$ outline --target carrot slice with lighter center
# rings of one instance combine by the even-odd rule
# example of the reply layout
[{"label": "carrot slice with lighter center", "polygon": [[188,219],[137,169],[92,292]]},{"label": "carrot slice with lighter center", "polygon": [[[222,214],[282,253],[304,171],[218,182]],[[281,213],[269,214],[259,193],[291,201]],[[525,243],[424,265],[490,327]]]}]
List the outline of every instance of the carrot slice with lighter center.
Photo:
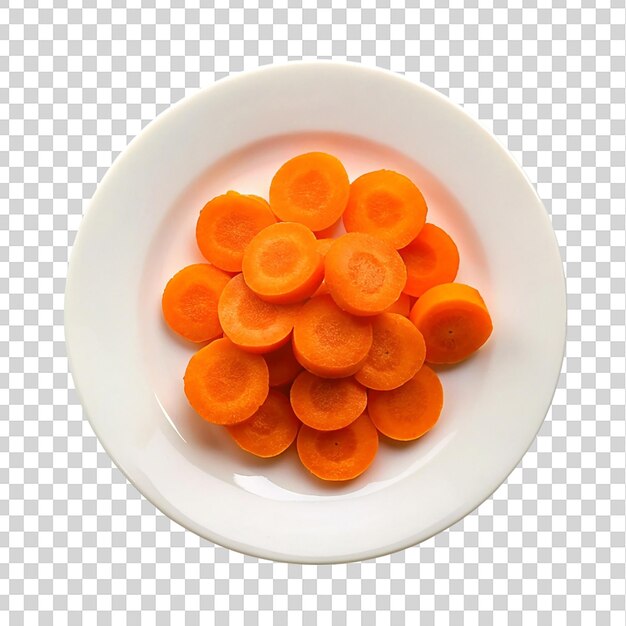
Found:
[{"label": "carrot slice with lighter center", "polygon": [[218,300],[222,291],[230,279],[228,275],[212,265],[206,264],[195,264],[183,268],[170,279],[165,288],[162,298],[162,309],[165,320],[172,330],[188,340],[195,342],[202,342],[210,340],[220,335],[222,331],[217,312]]},{"label": "carrot slice with lighter center", "polygon": [[240,448],[257,456],[263,458],[275,457],[285,451],[295,440],[300,426],[300,422],[294,413],[288,400],[282,393],[270,390],[266,400],[250,418],[240,423],[232,425],[226,427],[229,433]]},{"label": "carrot slice with lighter center", "polygon": [[264,228],[276,222],[276,218],[262,198],[243,195],[231,190],[225,194],[215,197],[205,205],[200,214],[196,228],[196,239],[199,248],[204,257],[218,267],[229,272],[237,272],[241,271],[244,250],[253,237]]},{"label": "carrot slice with lighter center", "polygon": [[291,404],[296,414],[303,423],[318,430],[336,430],[344,427],[351,423],[361,415],[366,408],[367,400],[367,393],[364,387],[352,378],[329,379],[319,377],[305,371],[298,375],[291,388],[290,394]]},{"label": "carrot slice with lighter center", "polygon": [[362,233],[349,233],[337,239],[326,253],[325,262],[325,282],[333,298],[341,308],[355,315],[373,315],[383,312],[398,299],[405,285],[406,279],[406,269],[398,252],[387,243],[371,235]]},{"label": "carrot slice with lighter center", "polygon": [[351,480],[362,474],[372,464],[378,449],[378,434],[367,413],[363,413],[360,417],[344,428],[332,431],[319,431],[304,425],[300,428],[297,440],[297,449],[302,464],[314,475],[324,480],[333,481]]},{"label": "carrot slice with lighter center", "polygon": [[432,428],[438,420],[443,406],[443,388],[437,374],[429,367],[424,365],[413,377],[402,386],[390,391],[368,391],[368,409],[370,416],[376,427],[381,433],[393,439],[404,441],[414,440],[422,436]]},{"label": "carrot slice with lighter center", "polygon": [[477,290],[467,285],[456,283],[447,283],[433,287],[420,296],[411,311],[410,318],[423,335],[426,346],[426,361],[433,363],[457,363],[467,358],[484,344],[491,334],[493,327],[491,318],[483,299]]},{"label": "carrot slice with lighter center", "polygon": [[366,359],[372,343],[372,326],[367,318],[353,316],[340,309],[329,295],[322,295],[311,299],[301,308],[294,323],[293,342],[294,353],[299,362],[309,371],[319,376],[331,378],[350,376],[360,369]]},{"label": "carrot slice with lighter center", "polygon": [[346,206],[350,190],[349,179],[344,167],[336,157],[320,152],[310,152],[290,159],[275,174],[270,187],[270,206],[279,220],[302,223],[315,232],[331,227],[341,216]]},{"label": "carrot slice with lighter center", "polygon": [[248,286],[261,298],[269,302],[282,303],[291,303],[301,301],[311,296],[319,286],[323,278],[323,260],[317,249],[318,243],[312,232],[303,224],[283,222],[269,226],[255,236],[245,250],[242,266],[244,278]]},{"label": "carrot slice with lighter center", "polygon": [[269,303],[262,300],[246,285],[242,273],[231,279],[222,292],[219,301],[218,308],[219,320],[226,336],[238,346],[247,351],[261,353],[268,352],[282,346],[289,340],[299,305],[281,305]]},{"label": "carrot slice with lighter center", "polygon": [[459,255],[458,250],[454,242],[447,233],[440,228],[432,224],[425,224],[417,237],[407,246],[399,251],[407,269],[407,280],[404,291],[411,296],[419,297],[427,290],[435,285],[452,282],[457,275],[459,264]]},{"label": "carrot slice with lighter center", "polygon": [[389,390],[397,388],[413,377],[423,364],[426,351],[424,340],[420,332],[411,321],[401,315],[389,313],[384,313],[372,319],[373,337],[373,343],[363,367],[355,375],[356,380],[368,388],[378,390]]},{"label": "carrot slice with lighter center", "polygon": [[262,356],[246,352],[238,348],[229,339],[223,338],[214,341],[192,356],[187,367],[184,378],[184,390],[190,404],[203,419],[216,424],[234,424],[249,418],[264,403],[269,391],[269,378],[267,366]]},{"label": "carrot slice with lighter center", "polygon": [[415,184],[404,175],[388,170],[380,170],[364,174],[352,182],[347,206],[342,218],[346,231],[370,233],[386,241],[395,248],[401,248],[409,244],[418,234],[424,225],[428,208],[423,196]]}]

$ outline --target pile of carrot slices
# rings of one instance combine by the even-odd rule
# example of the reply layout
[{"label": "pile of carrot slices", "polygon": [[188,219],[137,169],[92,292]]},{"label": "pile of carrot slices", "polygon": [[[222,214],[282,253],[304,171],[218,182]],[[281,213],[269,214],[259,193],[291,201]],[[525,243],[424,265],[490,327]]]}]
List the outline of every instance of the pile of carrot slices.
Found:
[{"label": "pile of carrot slices", "polygon": [[[408,177],[390,170],[371,171],[350,182],[342,162],[329,154],[314,152],[292,158],[277,171],[271,183],[269,199],[230,191],[209,201],[201,211],[196,228],[197,245],[208,262],[185,267],[168,281],[162,297],[163,316],[171,329],[189,341],[206,344],[190,359],[184,377],[184,390],[189,403],[203,419],[225,427],[240,448],[264,459],[281,454],[296,441],[300,461],[313,474],[323,480],[340,481],[356,478],[370,466],[378,452],[379,434],[398,441],[411,441],[423,436],[438,422],[443,406],[443,387],[433,366],[462,362],[482,346],[492,333],[492,321],[480,293],[471,286],[454,282],[459,266],[459,252],[450,235],[427,220],[427,203],[417,186]],[[331,235],[342,220],[346,233],[333,239]]]}]

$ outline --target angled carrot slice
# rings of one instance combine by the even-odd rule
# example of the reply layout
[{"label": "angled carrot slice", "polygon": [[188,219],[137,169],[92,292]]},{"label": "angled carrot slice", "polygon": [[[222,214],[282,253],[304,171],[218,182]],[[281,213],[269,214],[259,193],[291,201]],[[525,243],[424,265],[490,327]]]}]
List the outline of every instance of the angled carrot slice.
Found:
[{"label": "angled carrot slice", "polygon": [[419,297],[428,289],[439,284],[452,282],[456,277],[459,265],[459,255],[456,245],[447,233],[440,228],[432,224],[425,224],[417,237],[407,246],[399,251],[407,269],[407,280],[404,291],[411,296]]},{"label": "angled carrot slice", "polygon": [[420,332],[409,319],[397,314],[385,313],[372,318],[373,342],[367,358],[363,366],[355,375],[356,380],[368,388],[378,390],[390,390],[401,386],[416,374],[423,364],[426,352],[424,340]]},{"label": "angled carrot slice", "polygon": [[291,386],[290,396],[291,404],[297,416],[304,424],[319,430],[335,430],[345,427],[360,416],[366,408],[367,400],[367,391],[352,377],[335,379],[321,378],[306,371],[299,374]]},{"label": "angled carrot slice", "polygon": [[324,480],[333,481],[351,480],[362,474],[372,464],[378,449],[378,434],[367,413],[363,413],[360,417],[343,429],[332,431],[319,431],[303,425],[300,429],[297,441],[297,449],[302,464],[314,475]]},{"label": "angled carrot slice", "polygon": [[315,231],[323,230],[333,225],[341,216],[346,206],[350,190],[350,186],[348,176],[342,164],[336,157],[320,152],[311,152],[294,157],[285,163],[275,174],[270,187],[270,205],[274,213],[281,221],[298,222]]},{"label": "angled carrot slice", "polygon": [[267,366],[262,356],[246,352],[236,347],[228,338],[217,339],[200,350],[191,357],[184,376],[184,391],[190,404],[203,419],[216,424],[234,424],[251,417],[266,399],[269,391],[269,378]]},{"label": "angled carrot slice", "polygon": [[409,244],[419,233],[425,222],[427,211],[426,203],[419,189],[406,176],[390,170],[379,170],[362,175],[351,184],[349,201],[342,218],[347,232],[362,232],[371,234],[383,239],[396,249],[401,248]]},{"label": "angled carrot slice", "polygon": [[373,315],[383,312],[398,299],[406,283],[406,269],[398,252],[387,243],[371,235],[362,233],[349,233],[335,240],[325,256],[325,281],[334,300],[343,309],[355,315]]},{"label": "angled carrot slice", "polygon": [[483,299],[477,290],[467,285],[454,283],[447,283],[433,287],[420,296],[409,315],[411,320],[422,334],[426,345],[426,361],[433,363],[456,363],[467,358],[482,346],[490,336],[493,328],[492,321]]},{"label": "angled carrot slice", "polygon": [[294,323],[293,343],[294,353],[299,362],[309,371],[321,377],[334,378],[350,376],[360,369],[365,361],[372,343],[372,326],[367,318],[353,316],[340,309],[329,295],[322,295],[311,299],[301,308]]},{"label": "angled carrot slice", "polygon": [[289,222],[281,222],[270,226],[258,233],[247,246],[244,254],[242,266],[244,278],[248,286],[261,298],[269,302],[282,303],[292,303],[301,301],[311,296],[318,288],[323,278],[323,260],[317,249],[317,241],[311,231],[305,225]]},{"label": "angled carrot slice", "polygon": [[174,275],[166,285],[162,298],[162,309],[165,320],[172,330],[188,340],[195,342],[202,342],[210,340],[220,335],[222,331],[219,321],[217,311],[218,300],[222,291],[230,279],[228,275],[212,265],[206,264],[194,264],[184,268]]},{"label": "angled carrot slice", "polygon": [[285,451],[295,440],[300,426],[300,422],[294,413],[288,400],[284,394],[276,391],[270,390],[266,400],[252,416],[245,421],[226,427],[229,432],[239,447],[248,452],[262,458],[274,457]]},{"label": "angled carrot slice", "polygon": [[199,249],[205,258],[218,267],[229,272],[240,272],[242,263],[244,249],[254,236],[264,228],[276,222],[276,218],[267,205],[257,197],[243,195],[230,190],[225,194],[215,197],[205,205],[200,214],[196,228],[196,238]]},{"label": "angled carrot slice", "polygon": [[262,300],[246,285],[242,274],[238,274],[232,278],[223,290],[219,300],[218,309],[219,319],[225,334],[233,343],[247,351],[261,353],[272,351],[289,341],[293,327],[295,317],[299,309],[299,305],[282,305],[269,303]]},{"label": "angled carrot slice", "polygon": [[414,440],[422,436],[432,428],[438,420],[443,406],[443,389],[437,374],[429,367],[424,365],[413,377],[402,386],[390,391],[368,391],[368,409],[370,416],[376,427],[381,433],[393,439],[404,441]]}]

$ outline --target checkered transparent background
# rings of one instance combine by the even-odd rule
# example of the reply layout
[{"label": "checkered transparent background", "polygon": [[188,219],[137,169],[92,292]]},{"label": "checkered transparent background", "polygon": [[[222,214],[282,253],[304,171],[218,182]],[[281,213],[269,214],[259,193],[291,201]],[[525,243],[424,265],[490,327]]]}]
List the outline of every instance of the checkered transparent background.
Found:
[{"label": "checkered transparent background", "polygon": [[[527,2],[500,0],[494,5],[469,2],[371,0],[363,2],[264,0],[255,6],[234,2],[98,1],[0,0],[0,377],[0,624],[97,623],[181,624],[184,611],[188,624],[347,624],[551,624],[566,616],[568,624],[625,624],[625,213],[625,62],[625,1]],[[225,75],[274,62],[305,58],[347,59],[388,68],[429,84],[459,103],[497,135],[523,165],[551,214],[565,263],[569,296],[568,349],[554,404],[535,444],[505,484],[473,514],[425,544],[375,561],[323,567],[277,564],[246,557],[201,540],[168,520],[143,499],[112,464],[85,421],[68,372],[63,333],[63,296],[68,254],[87,202],[107,168],[131,138],[168,105]]]}]

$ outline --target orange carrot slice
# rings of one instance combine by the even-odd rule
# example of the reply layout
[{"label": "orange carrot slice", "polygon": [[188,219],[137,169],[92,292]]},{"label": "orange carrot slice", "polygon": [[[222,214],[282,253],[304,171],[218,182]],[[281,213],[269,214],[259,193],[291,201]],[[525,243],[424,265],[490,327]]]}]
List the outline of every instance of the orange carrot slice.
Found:
[{"label": "orange carrot slice", "polygon": [[270,209],[258,198],[244,195],[229,190],[226,194],[215,197],[205,205],[200,214],[196,228],[196,238],[199,249],[205,258],[218,267],[229,272],[240,272],[241,268],[244,249],[254,236],[264,228],[277,221]]},{"label": "orange carrot slice", "polygon": [[282,303],[292,303],[301,301],[311,296],[318,288],[323,278],[323,260],[317,249],[317,241],[311,231],[305,225],[289,222],[283,222],[269,226],[255,236],[245,250],[242,267],[246,283],[259,297],[269,302]]},{"label": "orange carrot slice", "polygon": [[257,200],[263,204],[264,208],[272,210],[270,208],[269,202],[262,197],[254,194],[247,194],[249,198],[252,198]]},{"label": "orange carrot slice", "polygon": [[291,383],[302,370],[303,368],[294,356],[291,342],[271,352],[263,354],[268,367],[269,373],[269,383],[271,387],[283,386]]},{"label": "orange carrot slice", "polygon": [[357,382],[352,377],[335,379],[320,378],[306,371],[299,374],[291,386],[290,397],[292,407],[299,419],[306,425],[319,430],[336,430],[344,427],[356,420],[365,410],[367,403],[367,393],[364,387]]},{"label": "orange carrot slice", "polygon": [[384,313],[372,319],[373,337],[373,343],[363,367],[355,375],[356,380],[368,388],[378,390],[389,390],[394,389],[402,385],[414,376],[423,364],[426,352],[424,340],[421,334],[410,320],[400,315],[391,313]]},{"label": "orange carrot slice", "polygon": [[173,276],[166,285],[162,298],[162,310],[166,322],[172,330],[188,340],[195,342],[202,342],[210,340],[220,335],[222,331],[219,321],[217,311],[218,300],[222,291],[230,279],[228,275],[212,265],[206,264],[195,264],[186,267]]},{"label": "orange carrot slice", "polygon": [[318,239],[317,244],[317,248],[320,255],[324,257],[334,242],[336,240],[329,238],[321,238],[323,239]]},{"label": "orange carrot slice", "polygon": [[374,315],[382,312],[398,299],[406,283],[406,269],[398,252],[387,243],[371,235],[362,233],[349,233],[335,240],[325,256],[325,281],[333,298],[341,308],[355,315]]},{"label": "orange carrot slice", "polygon": [[292,331],[295,317],[299,309],[299,305],[281,305],[269,303],[262,300],[246,285],[242,274],[238,274],[232,278],[223,290],[219,300],[218,309],[219,320],[226,336],[239,347],[250,352],[262,353],[272,351],[288,342]]},{"label": "orange carrot slice", "polygon": [[420,296],[412,309],[410,318],[423,335],[426,345],[426,361],[433,363],[456,363],[465,359],[481,347],[488,340],[493,328],[492,321],[486,306],[479,292],[468,285],[453,283],[447,283],[433,287]]},{"label": "orange carrot slice", "polygon": [[329,294],[329,290],[327,284],[323,280],[319,287],[313,295],[313,297],[317,297],[317,296]]},{"label": "orange carrot slice", "polygon": [[408,318],[410,313],[411,307],[411,300],[410,296],[403,292],[400,295],[397,300],[388,307],[384,312],[391,313],[396,313]]},{"label": "orange carrot slice", "polygon": [[314,475],[324,480],[333,481],[341,481],[354,479],[363,473],[372,463],[378,450],[378,434],[367,413],[363,413],[360,417],[343,429],[332,431],[319,431],[304,425],[300,428],[297,440],[297,449],[302,464]]},{"label": "orange carrot slice", "polygon": [[398,251],[406,264],[407,272],[407,280],[404,291],[411,296],[419,297],[427,290],[435,285],[452,282],[456,277],[459,265],[459,255],[456,245],[447,233],[440,228],[431,224],[425,224],[417,237],[408,246]]},{"label": "orange carrot slice", "polygon": [[349,201],[342,218],[347,232],[362,232],[371,234],[383,239],[396,249],[406,246],[418,235],[425,222],[427,210],[426,203],[419,189],[406,176],[390,170],[379,170],[362,175],[351,184]]},{"label": "orange carrot slice", "polygon": [[341,216],[346,206],[350,190],[350,186],[348,176],[342,164],[336,157],[320,152],[311,152],[290,159],[275,174],[270,187],[270,206],[277,217],[283,221],[300,222],[315,232],[332,226]]},{"label": "orange carrot slice", "polygon": [[437,374],[429,367],[424,365],[413,377],[402,386],[390,391],[368,391],[368,409],[370,416],[376,427],[381,433],[395,440],[406,441],[417,439],[422,436],[432,428],[439,418],[443,405],[443,389]]},{"label": "orange carrot slice", "polygon": [[301,424],[293,411],[287,398],[280,392],[270,390],[266,400],[250,418],[242,422],[226,427],[232,437],[240,448],[257,456],[263,458],[275,457],[285,451],[295,440]]},{"label": "orange carrot slice", "polygon": [[360,369],[365,361],[372,343],[372,328],[368,319],[351,315],[340,309],[329,295],[323,295],[311,299],[301,308],[294,323],[293,342],[294,353],[299,362],[312,373],[322,377],[333,378],[350,376]]},{"label": "orange carrot slice", "polygon": [[191,357],[184,376],[184,391],[190,404],[202,418],[212,423],[226,425],[240,422],[252,416],[266,399],[269,391],[269,378],[267,366],[262,356],[243,351],[234,345],[229,339],[222,338],[214,341],[203,348]]}]

